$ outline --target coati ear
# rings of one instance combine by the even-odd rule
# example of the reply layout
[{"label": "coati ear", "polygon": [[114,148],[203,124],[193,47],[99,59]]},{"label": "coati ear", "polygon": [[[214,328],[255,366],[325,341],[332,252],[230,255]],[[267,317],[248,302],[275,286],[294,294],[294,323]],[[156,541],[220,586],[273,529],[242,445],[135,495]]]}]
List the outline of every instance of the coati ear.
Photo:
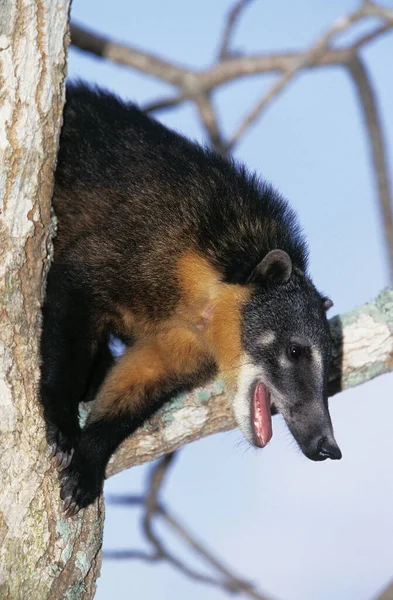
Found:
[{"label": "coati ear", "polygon": [[334,306],[333,302],[330,298],[326,297],[322,298],[322,304],[323,308],[326,312],[331,308]]},{"label": "coati ear", "polygon": [[269,252],[257,266],[253,271],[248,281],[250,282],[258,280],[269,280],[275,283],[287,283],[291,277],[292,271],[292,262],[290,257],[285,251],[278,249]]}]

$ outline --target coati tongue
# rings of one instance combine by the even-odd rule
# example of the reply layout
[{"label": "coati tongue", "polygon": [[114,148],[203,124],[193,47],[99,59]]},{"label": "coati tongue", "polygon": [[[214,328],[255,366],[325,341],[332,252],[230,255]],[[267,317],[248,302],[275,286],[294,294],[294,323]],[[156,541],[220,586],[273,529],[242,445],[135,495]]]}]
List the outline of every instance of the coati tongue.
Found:
[{"label": "coati tongue", "polygon": [[253,395],[252,410],[252,415],[255,438],[258,446],[262,448],[269,442],[272,437],[272,422],[271,418],[269,393],[263,383],[258,383],[255,387]]}]

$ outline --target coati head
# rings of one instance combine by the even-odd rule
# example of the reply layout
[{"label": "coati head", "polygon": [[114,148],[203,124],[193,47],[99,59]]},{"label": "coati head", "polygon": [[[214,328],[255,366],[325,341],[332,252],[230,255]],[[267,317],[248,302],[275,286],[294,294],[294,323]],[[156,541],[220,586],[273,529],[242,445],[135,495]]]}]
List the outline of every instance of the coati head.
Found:
[{"label": "coati head", "polygon": [[294,267],[288,254],[281,250],[270,251],[252,273],[250,280],[255,286],[250,301],[243,307],[243,346],[245,350],[239,375],[237,391],[234,401],[234,412],[238,425],[250,443],[263,448],[272,437],[271,413],[278,412],[282,414],[288,427],[304,454],[312,460],[341,459],[341,452],[335,440],[327,400],[327,379],[331,353],[331,341],[326,312],[332,305],[332,301],[320,295],[310,280],[301,270]]}]

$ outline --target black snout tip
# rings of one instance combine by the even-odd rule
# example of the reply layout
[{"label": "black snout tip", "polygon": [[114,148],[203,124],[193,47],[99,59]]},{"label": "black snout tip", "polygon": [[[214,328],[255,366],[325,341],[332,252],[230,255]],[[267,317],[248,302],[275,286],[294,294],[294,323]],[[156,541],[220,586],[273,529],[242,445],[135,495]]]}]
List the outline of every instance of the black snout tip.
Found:
[{"label": "black snout tip", "polygon": [[318,441],[317,450],[313,458],[313,460],[321,461],[329,458],[333,460],[339,460],[343,457],[340,449],[334,441],[329,440],[325,436]]}]

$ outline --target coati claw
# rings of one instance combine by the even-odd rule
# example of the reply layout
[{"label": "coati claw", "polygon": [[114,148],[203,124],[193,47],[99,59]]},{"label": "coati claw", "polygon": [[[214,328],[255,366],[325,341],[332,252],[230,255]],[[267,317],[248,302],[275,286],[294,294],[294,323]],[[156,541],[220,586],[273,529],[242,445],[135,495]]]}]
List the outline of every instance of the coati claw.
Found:
[{"label": "coati claw", "polygon": [[62,507],[64,512],[65,512],[69,509],[70,505],[72,502],[72,496],[69,496],[65,498],[63,502],[63,506]]},{"label": "coati claw", "polygon": [[74,516],[80,511],[80,507],[74,502],[72,502],[68,510],[66,511],[65,512],[65,516],[69,518]]},{"label": "coati claw", "polygon": [[70,452],[64,452],[60,450],[58,450],[54,456],[54,462],[55,466],[60,472],[67,468],[71,462],[73,454],[74,454],[74,449],[72,448]]},{"label": "coati claw", "polygon": [[51,424],[47,426],[47,439],[50,446],[54,464],[57,469],[61,471],[68,467],[72,459],[74,453],[74,449],[76,444],[77,434],[71,436],[64,433],[57,427]]},{"label": "coati claw", "polygon": [[80,508],[77,504],[73,501],[71,496],[70,496],[66,498],[66,499],[63,503],[63,508],[62,506],[63,512],[64,512],[66,517],[70,517],[74,516],[79,512]]},{"label": "coati claw", "polygon": [[63,501],[63,510],[67,518],[76,515],[81,509],[86,507],[97,499],[102,491],[103,477],[100,477],[94,468],[84,463],[83,459],[76,451],[72,457],[69,465],[62,470],[60,474],[60,497]]},{"label": "coati claw", "polygon": [[54,443],[50,444],[51,456],[54,457],[56,455],[57,451],[57,443],[53,442]]}]

